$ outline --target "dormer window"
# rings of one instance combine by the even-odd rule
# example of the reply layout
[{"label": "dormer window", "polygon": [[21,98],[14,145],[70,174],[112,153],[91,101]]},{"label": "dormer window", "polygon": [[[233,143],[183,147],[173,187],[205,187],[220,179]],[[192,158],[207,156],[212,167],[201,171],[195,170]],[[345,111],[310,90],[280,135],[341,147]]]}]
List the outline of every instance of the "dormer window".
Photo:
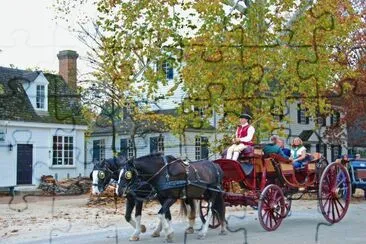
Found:
[{"label": "dormer window", "polygon": [[36,90],[36,108],[39,109],[44,109],[45,107],[45,85],[37,85]]}]

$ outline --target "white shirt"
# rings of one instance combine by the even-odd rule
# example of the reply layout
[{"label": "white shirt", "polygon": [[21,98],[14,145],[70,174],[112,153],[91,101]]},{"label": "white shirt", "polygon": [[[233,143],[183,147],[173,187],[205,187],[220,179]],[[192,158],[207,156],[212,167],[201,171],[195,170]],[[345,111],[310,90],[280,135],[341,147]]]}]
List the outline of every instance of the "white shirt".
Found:
[{"label": "white shirt", "polygon": [[[295,150],[292,148],[291,151],[291,157],[294,159],[296,159],[299,158],[302,154],[304,150],[306,153],[306,148],[303,146],[301,146],[301,147],[296,150]],[[295,155],[295,151],[296,151],[296,157],[294,157]]]}]

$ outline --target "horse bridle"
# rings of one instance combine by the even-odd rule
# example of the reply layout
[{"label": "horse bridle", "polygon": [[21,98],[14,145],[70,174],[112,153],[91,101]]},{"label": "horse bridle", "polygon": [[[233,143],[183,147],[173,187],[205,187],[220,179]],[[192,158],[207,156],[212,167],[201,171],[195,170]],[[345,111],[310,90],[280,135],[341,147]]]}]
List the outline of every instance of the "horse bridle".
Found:
[{"label": "horse bridle", "polygon": [[[153,190],[152,193],[155,193],[151,195],[156,195],[156,190],[155,188],[150,182],[156,177],[166,168],[170,165],[177,162],[181,160],[182,159],[177,159],[173,161],[168,163],[167,163],[162,167],[146,181],[141,180],[141,177],[137,170],[135,165],[132,160],[132,162],[131,162],[133,170],[128,170],[125,172],[132,171],[135,173],[135,179],[131,180],[127,185],[125,191],[125,193],[129,193],[133,195],[134,195],[135,198],[139,198],[136,194],[136,192],[140,186],[139,183],[144,182],[150,186]],[[140,200],[149,200],[149,198],[144,199],[140,198]],[[135,188],[131,187],[134,185],[138,187]]]},{"label": "horse bridle", "polygon": [[[99,168],[95,170],[98,170],[98,179],[98,183],[92,183],[92,186],[103,187],[103,189],[105,189],[109,182],[105,183],[106,179],[108,178],[106,174],[107,173],[111,176],[110,179],[111,179],[114,172],[107,167],[103,167],[105,168]],[[99,182],[101,179],[102,181],[103,182]],[[104,183],[104,187],[103,185]]]}]

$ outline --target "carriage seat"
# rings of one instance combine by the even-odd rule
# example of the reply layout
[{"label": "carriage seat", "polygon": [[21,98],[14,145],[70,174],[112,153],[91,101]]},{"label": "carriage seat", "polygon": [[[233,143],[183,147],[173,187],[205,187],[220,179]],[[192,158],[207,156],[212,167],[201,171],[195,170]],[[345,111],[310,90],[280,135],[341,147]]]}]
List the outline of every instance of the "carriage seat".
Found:
[{"label": "carriage seat", "polygon": [[249,159],[255,157],[254,148],[253,146],[249,146],[245,148],[240,154],[238,160],[242,160]]},{"label": "carriage seat", "polygon": [[[238,160],[239,161],[246,161],[244,160],[249,159],[255,157],[254,148],[253,146],[249,146],[243,150],[240,154]],[[225,150],[221,155],[222,158],[226,158],[227,153],[227,149],[225,149]]]},{"label": "carriage seat", "polygon": [[291,164],[292,161],[289,159],[283,157],[277,154],[271,153],[273,154],[268,155],[268,157],[273,159],[277,161],[279,163]]}]

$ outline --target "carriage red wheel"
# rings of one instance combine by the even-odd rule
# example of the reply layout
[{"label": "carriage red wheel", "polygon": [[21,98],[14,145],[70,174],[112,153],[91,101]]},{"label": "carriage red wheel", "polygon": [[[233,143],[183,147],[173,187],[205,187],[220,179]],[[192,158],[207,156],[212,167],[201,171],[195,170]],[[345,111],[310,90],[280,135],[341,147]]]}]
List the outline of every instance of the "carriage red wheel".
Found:
[{"label": "carriage red wheel", "polygon": [[289,214],[291,210],[292,203],[292,199],[287,197],[285,199],[285,212],[284,217],[290,216],[289,215]]},{"label": "carriage red wheel", "polygon": [[285,217],[286,210],[285,199],[283,192],[279,186],[272,184],[266,187],[260,195],[258,211],[258,216],[260,223],[265,230],[269,231],[273,231],[277,229],[281,223],[283,218]]},{"label": "carriage red wheel", "polygon": [[[205,223],[207,218],[208,212],[208,202],[204,200],[200,200],[200,216],[202,223]],[[220,225],[220,221],[218,216],[216,212],[214,211],[212,215],[211,221],[209,224],[209,228],[214,229],[218,228]]]},{"label": "carriage red wheel", "polygon": [[348,209],[350,203],[351,191],[350,177],[347,170],[344,166],[339,163],[332,163],[325,168],[321,177],[320,181],[318,197],[319,205],[322,213],[325,219],[330,223],[336,223],[340,221],[345,215]]}]

